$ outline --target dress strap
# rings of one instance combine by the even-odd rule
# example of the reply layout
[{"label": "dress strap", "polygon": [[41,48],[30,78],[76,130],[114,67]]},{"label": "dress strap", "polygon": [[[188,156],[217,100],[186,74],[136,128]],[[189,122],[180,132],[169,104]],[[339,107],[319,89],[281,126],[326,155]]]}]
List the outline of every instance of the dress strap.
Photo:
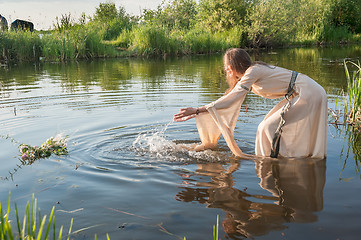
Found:
[{"label": "dress strap", "polygon": [[294,92],[294,87],[296,79],[298,75],[298,72],[294,71],[292,71],[292,74],[290,82],[288,88],[287,92],[285,96],[285,98],[289,98]]},{"label": "dress strap", "polygon": [[273,137],[271,152],[270,157],[274,158],[278,158],[280,143],[280,139],[282,131],[282,127],[284,126],[285,122],[284,115],[291,105],[291,102],[289,98],[291,97],[294,92],[294,87],[298,72],[294,71],[293,71],[287,92],[285,95],[285,100],[286,98],[287,102],[282,109],[281,114],[280,112],[281,117],[280,122],[275,132],[274,139]]}]

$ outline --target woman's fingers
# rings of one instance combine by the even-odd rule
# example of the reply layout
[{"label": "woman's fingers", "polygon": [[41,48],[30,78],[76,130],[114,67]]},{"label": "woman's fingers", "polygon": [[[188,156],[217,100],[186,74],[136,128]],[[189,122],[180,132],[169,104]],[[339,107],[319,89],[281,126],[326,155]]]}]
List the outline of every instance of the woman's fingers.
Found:
[{"label": "woman's fingers", "polygon": [[187,107],[189,108],[184,108],[180,109],[179,113],[175,114],[173,118],[173,120],[179,122],[188,120],[194,117],[194,112],[192,107]]},{"label": "woman's fingers", "polygon": [[181,116],[177,117],[175,114],[173,120],[177,122],[181,122],[186,121],[194,117],[196,115],[185,116]]}]

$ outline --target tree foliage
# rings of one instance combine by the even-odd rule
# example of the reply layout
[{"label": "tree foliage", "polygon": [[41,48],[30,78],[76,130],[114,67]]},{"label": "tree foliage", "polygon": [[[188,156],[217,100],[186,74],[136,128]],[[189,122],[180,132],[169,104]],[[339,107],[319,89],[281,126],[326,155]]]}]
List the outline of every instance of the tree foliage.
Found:
[{"label": "tree foliage", "polygon": [[246,15],[248,7],[250,6],[249,2],[245,0],[200,0],[199,2],[197,20],[199,27],[204,27],[212,31],[217,31],[228,30],[234,27],[242,24]]},{"label": "tree foliage", "polygon": [[104,40],[110,40],[118,37],[121,32],[125,30],[130,30],[135,23],[136,23],[137,19],[127,14],[125,8],[121,5],[118,11],[114,2],[107,2],[105,3],[100,3],[96,10],[94,17],[94,21],[99,22],[104,26]]},{"label": "tree foliage", "polygon": [[[236,29],[241,35],[239,45],[255,47],[262,47],[312,42],[343,41],[350,38],[351,33],[361,33],[361,0],[199,0],[197,4],[196,0],[166,0],[154,10],[145,10],[141,16],[142,24],[165,30],[171,35],[180,30],[180,35],[188,31],[195,32],[206,31],[210,33],[224,32]],[[100,3],[95,15],[94,19],[105,19],[110,23],[109,19],[119,19],[108,30],[105,39],[112,39],[124,29],[130,30],[125,20],[130,18],[122,8],[117,12],[114,2]]]},{"label": "tree foliage", "polygon": [[104,3],[100,3],[96,10],[94,17],[94,19],[103,22],[108,22],[118,17],[118,12],[116,8],[116,6],[114,2],[108,2]]},{"label": "tree foliage", "polygon": [[145,23],[161,26],[170,29],[189,29],[193,26],[197,13],[196,6],[196,2],[193,0],[174,0],[167,3],[163,2],[156,10],[145,10],[143,14],[143,19]]},{"label": "tree foliage", "polygon": [[258,47],[261,46],[275,45],[279,44],[282,45],[288,42],[296,42],[304,40],[317,40],[322,33],[327,14],[328,14],[330,7],[328,4],[324,4],[329,0],[261,0],[254,3],[247,16],[247,28],[249,41],[250,45]]},{"label": "tree foliage", "polygon": [[361,33],[361,0],[334,0],[332,3],[331,7],[330,20],[331,24],[337,27],[342,26],[340,27],[345,27],[347,28],[354,33]]}]

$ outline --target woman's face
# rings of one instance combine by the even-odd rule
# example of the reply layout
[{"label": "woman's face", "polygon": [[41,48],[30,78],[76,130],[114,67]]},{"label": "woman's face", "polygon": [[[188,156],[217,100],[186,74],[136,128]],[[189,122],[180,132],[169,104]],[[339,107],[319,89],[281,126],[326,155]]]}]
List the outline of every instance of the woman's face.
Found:
[{"label": "woman's face", "polygon": [[229,64],[227,58],[224,62],[224,70],[227,76],[227,78],[233,77],[234,73],[234,72]]},{"label": "woman's face", "polygon": [[244,75],[232,69],[229,63],[228,62],[227,58],[224,62],[224,70],[226,74],[227,78],[227,79],[231,79],[237,81]]},{"label": "woman's face", "polygon": [[236,82],[236,78],[235,77],[234,72],[229,64],[227,60],[225,60],[224,65],[224,70],[226,74],[226,79],[227,83],[229,86],[229,87],[233,88],[233,86],[234,86]]}]

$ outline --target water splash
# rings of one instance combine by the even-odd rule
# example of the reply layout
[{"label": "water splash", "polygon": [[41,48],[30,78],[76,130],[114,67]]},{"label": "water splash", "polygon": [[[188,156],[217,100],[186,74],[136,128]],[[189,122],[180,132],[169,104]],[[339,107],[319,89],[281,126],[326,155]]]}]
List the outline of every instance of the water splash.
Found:
[{"label": "water splash", "polygon": [[134,141],[132,145],[132,148],[138,152],[146,152],[160,156],[162,155],[162,152],[171,152],[175,150],[176,149],[176,145],[175,143],[171,141],[166,139],[165,132],[169,126],[174,122],[172,121],[167,124],[161,129],[160,130],[156,129],[151,130],[150,132],[140,133]]},{"label": "water splash", "polygon": [[197,152],[193,150],[195,146],[200,143],[187,141],[187,143],[183,142],[177,142],[167,139],[165,133],[168,128],[173,122],[173,120],[167,124],[161,129],[154,129],[148,132],[138,134],[137,138],[133,141],[132,146],[132,150],[140,155],[147,156],[161,160],[176,162],[189,162],[200,161],[215,162],[224,161],[225,155],[220,153],[220,152],[208,150],[200,152]]}]

